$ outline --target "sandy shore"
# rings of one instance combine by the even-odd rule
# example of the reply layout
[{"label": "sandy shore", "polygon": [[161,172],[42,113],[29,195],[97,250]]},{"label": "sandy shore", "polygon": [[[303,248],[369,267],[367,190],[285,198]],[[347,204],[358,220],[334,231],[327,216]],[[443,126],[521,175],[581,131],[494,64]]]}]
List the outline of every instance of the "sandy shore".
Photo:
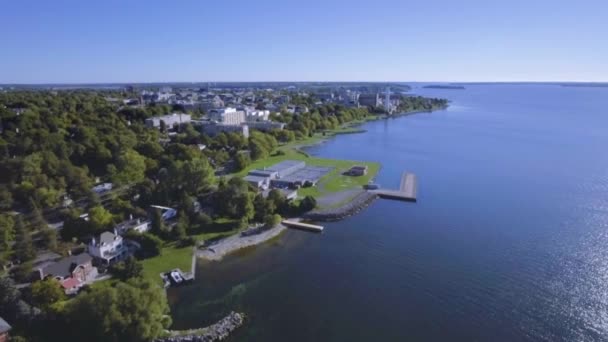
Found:
[{"label": "sandy shore", "polygon": [[213,244],[202,248],[196,251],[197,257],[208,260],[218,261],[228,254],[237,250],[259,244],[269,240],[280,234],[287,228],[280,223],[278,226],[255,234],[249,235],[241,234],[243,233],[236,234],[220,240]]}]

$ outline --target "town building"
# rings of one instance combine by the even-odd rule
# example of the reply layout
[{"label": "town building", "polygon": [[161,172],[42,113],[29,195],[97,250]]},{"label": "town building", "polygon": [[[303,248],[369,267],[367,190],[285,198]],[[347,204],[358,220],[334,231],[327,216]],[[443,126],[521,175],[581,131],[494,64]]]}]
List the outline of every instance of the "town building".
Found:
[{"label": "town building", "polygon": [[270,111],[268,110],[253,110],[251,111],[246,111],[246,121],[249,122],[253,122],[266,121],[269,119]]},{"label": "town building", "polygon": [[1,316],[0,319],[0,342],[8,342],[10,338],[9,333],[12,328]]},{"label": "town building", "polygon": [[210,110],[208,115],[210,120],[227,125],[239,125],[242,123],[246,122],[246,117],[245,112],[231,107],[225,108],[218,108]]},{"label": "town building", "polygon": [[93,259],[90,255],[83,253],[82,254],[70,256],[62,259],[56,262],[39,269],[40,279],[41,280],[51,277],[58,280],[66,293],[67,294],[71,294],[76,292],[84,285],[91,282],[97,277],[98,273],[97,268],[93,267],[92,263]]},{"label": "town building", "polygon": [[268,177],[261,176],[249,174],[243,178],[247,183],[254,187],[258,189],[267,189],[270,185],[270,178]]},{"label": "town building", "polygon": [[116,230],[114,233],[110,232],[105,232],[100,235],[98,239],[93,238],[88,246],[88,253],[94,258],[102,264],[109,265],[122,260],[126,258],[131,253],[128,247],[124,242],[122,237],[121,237]]},{"label": "town building", "polygon": [[299,114],[306,113],[309,111],[307,106],[302,106],[288,105],[286,109],[287,112],[293,114]]},{"label": "town building", "polygon": [[382,105],[382,102],[378,93],[374,93],[370,94],[360,94],[359,97],[359,104],[362,106],[366,106],[371,107],[369,106],[376,107]]},{"label": "town building", "polygon": [[198,125],[200,131],[212,137],[217,135],[223,132],[226,133],[234,132],[235,133],[239,133],[246,137],[249,137],[249,126],[246,124],[228,124],[220,123],[212,121],[198,121],[194,124]]},{"label": "town building", "polygon": [[160,128],[162,121],[165,125],[169,130],[170,129],[177,125],[177,126],[189,123],[191,122],[191,117],[189,114],[177,113],[167,114],[169,115],[158,116],[152,117],[145,120],[146,126],[153,128]]}]

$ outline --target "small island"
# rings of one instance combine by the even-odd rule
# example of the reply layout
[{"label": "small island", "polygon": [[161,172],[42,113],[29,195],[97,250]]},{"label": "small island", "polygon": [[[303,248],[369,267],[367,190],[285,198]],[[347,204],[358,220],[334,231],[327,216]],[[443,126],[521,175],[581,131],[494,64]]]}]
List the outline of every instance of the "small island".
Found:
[{"label": "small island", "polygon": [[444,85],[439,84],[435,85],[429,85],[423,86],[423,88],[428,89],[438,89],[457,90],[462,90],[467,89],[463,86],[459,85]]}]

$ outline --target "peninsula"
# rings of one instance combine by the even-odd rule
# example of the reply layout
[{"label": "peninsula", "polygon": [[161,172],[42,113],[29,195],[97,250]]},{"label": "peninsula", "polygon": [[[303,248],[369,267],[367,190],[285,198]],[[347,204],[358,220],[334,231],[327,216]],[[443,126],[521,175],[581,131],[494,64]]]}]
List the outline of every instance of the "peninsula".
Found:
[{"label": "peninsula", "polygon": [[[93,314],[109,322],[117,322],[115,313],[99,298],[124,302],[137,302],[136,308],[121,307],[120,315],[129,315],[132,309],[150,314],[136,318],[145,329],[124,332],[125,336],[137,335],[137,341],[161,337],[172,324],[162,286],[181,286],[194,277],[196,256],[215,261],[234,251],[272,239],[285,230],[283,220],[296,227],[298,218],[318,218],[325,213],[343,213],[332,217],[351,215],[377,197],[390,192],[366,191],[381,167],[375,161],[326,159],[309,155],[304,148],[341,134],[363,133],[360,124],[404,114],[431,111],[447,107],[447,100],[389,93],[387,84],[345,84],[332,91],[336,85],[234,84],[215,85],[123,85],[118,88],[14,89],[0,92],[1,144],[0,158],[4,177],[0,182],[0,261],[7,276],[0,283],[1,293],[16,293],[11,303],[2,303],[0,314],[12,326],[14,335],[36,339],[38,333],[8,309],[23,304],[57,318],[57,326],[71,325],[74,338],[83,341],[96,326],[94,320],[82,325],[74,324],[82,314]],[[22,297],[19,288],[30,288],[31,292]],[[143,296],[151,300],[135,300]]]}]

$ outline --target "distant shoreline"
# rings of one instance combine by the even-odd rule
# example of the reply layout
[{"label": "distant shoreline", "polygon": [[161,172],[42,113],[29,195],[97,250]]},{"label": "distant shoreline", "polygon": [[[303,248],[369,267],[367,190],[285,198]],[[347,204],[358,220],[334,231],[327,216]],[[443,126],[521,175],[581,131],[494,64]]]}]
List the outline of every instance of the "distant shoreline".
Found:
[{"label": "distant shoreline", "polygon": [[463,90],[467,89],[463,86],[461,85],[426,85],[428,86],[424,86],[421,88],[428,89],[437,89],[456,90]]}]

